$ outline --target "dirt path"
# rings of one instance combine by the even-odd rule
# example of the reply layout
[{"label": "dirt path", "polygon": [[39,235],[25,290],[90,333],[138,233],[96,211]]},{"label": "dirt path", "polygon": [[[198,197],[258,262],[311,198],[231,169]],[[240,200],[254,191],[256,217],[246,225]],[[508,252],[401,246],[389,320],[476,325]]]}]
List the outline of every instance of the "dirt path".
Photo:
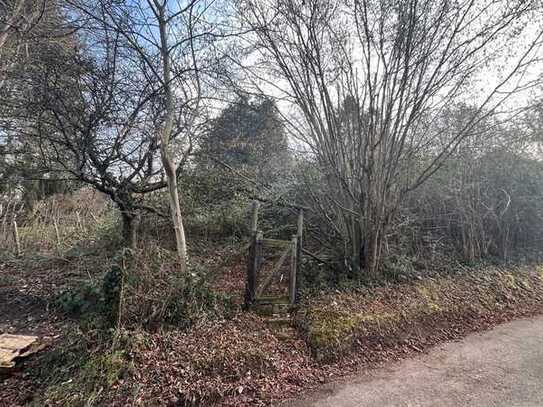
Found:
[{"label": "dirt path", "polygon": [[288,403],[291,407],[314,406],[355,407],[417,407],[428,406],[435,407],[462,406],[485,407],[495,406],[512,407],[543,407],[543,315],[535,318],[519,320],[502,325],[490,331],[480,334],[472,334],[461,341],[443,344],[433,349],[427,354],[411,359],[402,361],[383,368],[367,372],[348,381],[324,386],[315,394],[309,398]]}]

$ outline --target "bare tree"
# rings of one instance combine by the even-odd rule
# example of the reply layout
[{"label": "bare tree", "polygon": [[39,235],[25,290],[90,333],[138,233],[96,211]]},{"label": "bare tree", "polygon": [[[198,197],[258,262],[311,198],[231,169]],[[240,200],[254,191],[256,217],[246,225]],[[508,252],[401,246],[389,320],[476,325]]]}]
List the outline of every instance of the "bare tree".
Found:
[{"label": "bare tree", "polygon": [[0,183],[13,191],[22,189],[23,196],[28,197],[34,194],[38,181],[29,179],[36,168],[37,161],[17,138],[17,128],[28,128],[28,123],[22,120],[27,103],[32,102],[32,88],[37,83],[34,79],[36,74],[48,61],[52,61],[56,58],[62,59],[61,54],[73,51],[75,43],[73,33],[65,24],[58,1],[54,0],[31,1],[27,0],[11,0],[9,1],[0,1],[0,156]]},{"label": "bare tree", "polygon": [[[266,71],[251,70],[257,80],[298,107],[300,114],[292,131],[318,164],[321,173],[320,182],[326,185],[324,193],[311,192],[313,207],[345,242],[344,254],[355,268],[363,267],[372,275],[379,269],[387,232],[405,195],[426,181],[470,134],[478,122],[497,112],[513,94],[533,85],[527,70],[541,58],[542,27],[534,21],[541,11],[537,1],[468,0],[456,2],[356,0],[333,2],[321,0],[240,0],[240,17],[253,31],[260,62],[265,62]],[[482,91],[473,97],[479,104],[462,128],[446,135],[434,131],[430,124],[435,116],[450,103],[466,98],[478,75],[489,68],[496,76]]]},{"label": "bare tree", "polygon": [[42,28],[43,17],[51,13],[51,1],[45,0],[38,1],[20,0],[4,0],[0,2],[0,90],[4,86],[7,74],[10,70],[20,59],[28,56],[29,52],[29,45],[35,38],[39,36]]},{"label": "bare tree", "polygon": [[160,109],[157,90],[141,79],[142,71],[125,58],[126,44],[105,27],[102,31],[85,39],[96,41],[92,51],[60,48],[56,52],[48,51],[27,77],[32,86],[21,89],[20,98],[27,101],[18,109],[13,111],[10,117],[12,124],[6,131],[14,136],[16,149],[12,166],[27,165],[27,160],[22,160],[23,156],[31,157],[35,162],[35,170],[31,176],[37,180],[49,174],[55,174],[55,178],[85,183],[110,196],[120,209],[123,222],[123,236],[127,245],[135,248],[137,221],[141,210],[157,212],[154,208],[147,206],[143,198],[145,194],[165,187],[166,183],[162,176],[162,168],[157,163],[159,148],[155,136],[156,111]]},{"label": "bare tree", "polygon": [[175,232],[176,245],[182,269],[186,270],[187,254],[187,247],[180,202],[177,180],[180,169],[192,151],[195,128],[202,116],[202,70],[209,79],[209,74],[212,70],[212,62],[216,56],[212,46],[225,34],[218,28],[221,15],[217,10],[220,2],[204,0],[150,0],[131,2],[121,2],[109,0],[84,1],[70,0],[71,6],[83,19],[87,19],[91,25],[100,26],[121,37],[126,44],[126,51],[143,72],[138,78],[156,91],[160,103],[156,106],[154,127],[156,144],[159,148],[160,155],[168,189],[170,210]]},{"label": "bare tree", "polygon": [[[171,141],[176,111],[176,100],[174,96],[174,85],[172,81],[172,54],[182,41],[189,43],[190,63],[187,67],[194,75],[194,85],[189,88],[194,92],[192,111],[192,121],[197,116],[201,98],[201,91],[198,64],[196,57],[194,45],[194,17],[194,8],[198,1],[189,1],[187,5],[177,3],[177,7],[172,12],[167,1],[152,0],[149,4],[157,20],[160,34],[160,44],[159,49],[162,67],[162,84],[164,88],[165,100],[165,116],[164,123],[160,132],[161,159],[167,177],[170,208],[175,234],[177,250],[181,263],[182,270],[186,269],[187,253],[186,239],[178,192],[176,164],[171,149]],[[187,25],[184,38],[175,38],[172,45],[168,31],[172,20],[177,13],[187,13],[184,19]],[[189,133],[192,131],[192,123],[186,123],[185,131]]]}]

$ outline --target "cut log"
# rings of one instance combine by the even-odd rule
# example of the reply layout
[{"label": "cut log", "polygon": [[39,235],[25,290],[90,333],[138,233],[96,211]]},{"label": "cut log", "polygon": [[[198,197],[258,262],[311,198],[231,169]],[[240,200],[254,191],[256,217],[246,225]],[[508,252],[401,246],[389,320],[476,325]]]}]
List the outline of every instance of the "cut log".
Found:
[{"label": "cut log", "polygon": [[22,335],[2,334],[0,337],[0,369],[8,369],[14,367],[16,359],[25,357],[38,351],[45,347],[45,344],[39,342],[38,337],[34,336]]}]

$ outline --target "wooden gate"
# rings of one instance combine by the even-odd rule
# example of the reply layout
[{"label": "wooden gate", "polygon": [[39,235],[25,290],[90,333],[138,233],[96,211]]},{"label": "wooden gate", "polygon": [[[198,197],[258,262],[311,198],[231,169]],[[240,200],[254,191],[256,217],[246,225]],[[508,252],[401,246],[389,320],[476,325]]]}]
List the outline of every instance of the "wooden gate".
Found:
[{"label": "wooden gate", "polygon": [[258,202],[253,202],[251,226],[251,240],[249,248],[245,300],[245,304],[247,308],[260,299],[271,295],[288,297],[288,303],[295,304],[297,295],[297,273],[300,265],[302,246],[303,214],[303,210],[299,209],[297,232],[290,240],[281,240],[264,238],[263,233],[258,230]]}]

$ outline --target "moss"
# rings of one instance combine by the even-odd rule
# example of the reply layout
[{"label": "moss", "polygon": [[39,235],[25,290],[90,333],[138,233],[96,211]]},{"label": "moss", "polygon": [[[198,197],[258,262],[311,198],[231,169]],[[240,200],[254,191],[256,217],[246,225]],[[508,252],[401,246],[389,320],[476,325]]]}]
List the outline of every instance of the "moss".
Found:
[{"label": "moss", "polygon": [[106,385],[110,386],[114,384],[117,380],[121,378],[125,365],[125,362],[122,351],[115,352],[97,356],[97,357],[89,359],[82,369],[82,380],[85,384],[92,385],[97,382],[104,381]]},{"label": "moss", "polygon": [[473,318],[484,314],[500,312],[504,309],[523,304],[527,306],[538,302],[543,296],[543,266],[535,269],[521,268],[506,272],[493,269],[484,270],[458,276],[424,280],[409,284],[397,284],[379,290],[356,293],[335,293],[311,301],[301,313],[301,320],[298,324],[302,329],[310,347],[319,360],[334,359],[352,350],[356,343],[363,343],[373,337],[386,336],[393,336],[407,325],[411,327],[425,323],[426,318]]},{"label": "moss", "polygon": [[425,286],[420,285],[416,287],[417,291],[422,297],[424,301],[424,311],[427,313],[434,313],[442,311],[441,299],[439,293],[440,289],[437,285],[429,284]]},{"label": "moss", "polygon": [[421,286],[420,286],[416,288],[420,295],[424,297],[425,298],[430,298],[430,293],[427,287]]},{"label": "moss", "polygon": [[309,333],[310,341],[314,346],[321,347],[327,347],[336,344],[352,333],[353,329],[357,326],[360,321],[360,316],[356,314],[349,314],[345,312],[330,310],[314,311],[310,319],[312,320],[311,329]]},{"label": "moss", "polygon": [[517,287],[517,283],[516,279],[514,275],[510,273],[506,273],[505,275],[504,273],[505,282],[509,288],[515,288]]},{"label": "moss", "polygon": [[428,306],[430,310],[430,311],[435,312],[440,312],[442,309],[442,307],[435,303],[429,303]]},{"label": "moss", "polygon": [[311,312],[309,328],[306,332],[306,337],[311,348],[317,359],[322,361],[333,360],[339,355],[352,348],[357,337],[393,326],[404,316],[399,312],[391,312],[371,313],[367,314],[361,313],[335,310],[326,308]]},{"label": "moss", "polygon": [[543,265],[541,265],[537,267],[536,271],[539,277],[539,279],[543,281]]}]

